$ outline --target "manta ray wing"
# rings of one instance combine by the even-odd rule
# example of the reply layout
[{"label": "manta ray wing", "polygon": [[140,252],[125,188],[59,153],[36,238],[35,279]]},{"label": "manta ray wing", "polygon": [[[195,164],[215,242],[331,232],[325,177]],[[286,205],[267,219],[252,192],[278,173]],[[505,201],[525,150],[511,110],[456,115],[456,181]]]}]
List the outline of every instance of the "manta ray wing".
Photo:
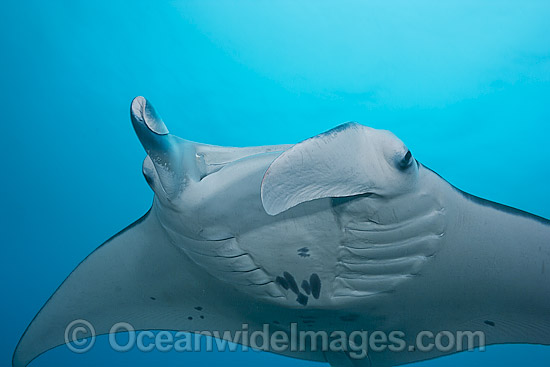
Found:
[{"label": "manta ray wing", "polygon": [[127,322],[137,330],[151,329],[158,330],[240,330],[243,318],[235,312],[230,289],[218,285],[204,271],[200,271],[179,249],[169,243],[155,216],[154,209],[106,242],[84,260],[69,276],[46,303],[29,326],[19,342],[13,357],[13,367],[26,366],[39,355],[57,346],[65,344],[65,329],[74,320],[86,320],[93,326],[97,335],[106,334],[116,323]]}]

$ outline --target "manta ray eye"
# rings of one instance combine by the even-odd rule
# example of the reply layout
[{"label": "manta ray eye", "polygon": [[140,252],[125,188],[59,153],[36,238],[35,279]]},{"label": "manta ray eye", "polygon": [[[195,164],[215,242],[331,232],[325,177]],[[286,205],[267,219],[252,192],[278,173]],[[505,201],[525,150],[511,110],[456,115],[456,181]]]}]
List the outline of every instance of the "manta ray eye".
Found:
[{"label": "manta ray eye", "polygon": [[402,159],[399,163],[399,168],[404,169],[408,167],[412,162],[412,154],[409,149]]}]

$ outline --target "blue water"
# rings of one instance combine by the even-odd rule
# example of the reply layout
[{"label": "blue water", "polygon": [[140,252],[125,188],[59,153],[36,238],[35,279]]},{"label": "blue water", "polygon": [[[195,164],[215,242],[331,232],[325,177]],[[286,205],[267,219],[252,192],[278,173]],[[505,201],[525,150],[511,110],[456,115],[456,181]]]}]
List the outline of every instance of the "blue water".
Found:
[{"label": "blue water", "polygon": [[[244,146],[296,142],[350,120],[395,132],[411,149],[417,158],[464,191],[550,218],[548,142],[550,135],[550,2],[546,1],[204,1],[5,1],[0,12],[0,84],[1,209],[0,213],[2,301],[0,344],[0,364],[7,366],[19,337],[40,307],[78,262],[102,242],[147,211],[153,195],[140,173],[144,153],[129,122],[129,103],[135,95],[144,95],[153,102],[174,135],[211,144]],[[308,366],[313,364],[259,352],[223,353],[115,353],[101,344],[85,355],[75,355],[62,347],[37,359],[34,366],[157,365],[267,365]],[[486,352],[464,353],[418,364],[425,366],[518,366],[548,366],[550,347],[514,345],[488,347]]]}]

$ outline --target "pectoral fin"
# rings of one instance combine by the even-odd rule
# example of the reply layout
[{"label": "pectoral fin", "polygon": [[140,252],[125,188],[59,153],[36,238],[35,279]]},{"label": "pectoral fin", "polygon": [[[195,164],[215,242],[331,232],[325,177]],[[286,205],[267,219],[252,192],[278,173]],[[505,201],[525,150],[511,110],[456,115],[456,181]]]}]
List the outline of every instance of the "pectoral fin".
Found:
[{"label": "pectoral fin", "polygon": [[[97,335],[109,333],[112,326],[120,322],[130,323],[136,330],[150,329],[159,330],[198,330],[221,329],[234,330],[240,327],[242,320],[232,314],[232,306],[226,302],[235,297],[224,295],[228,291],[223,289],[207,274],[199,269],[177,248],[168,241],[154,213],[150,212],[102,245],[82,262],[68,277],[38,313],[23,335],[14,353],[13,367],[25,367],[40,354],[65,343],[65,331],[68,325],[75,320],[86,320],[92,325]],[[84,333],[75,335],[82,338]]]}]

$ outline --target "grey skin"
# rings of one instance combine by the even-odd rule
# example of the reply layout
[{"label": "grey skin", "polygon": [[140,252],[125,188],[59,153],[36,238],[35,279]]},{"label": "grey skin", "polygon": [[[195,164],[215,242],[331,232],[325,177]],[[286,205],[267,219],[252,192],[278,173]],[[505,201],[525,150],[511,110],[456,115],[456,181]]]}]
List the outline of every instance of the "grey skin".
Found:
[{"label": "grey skin", "polygon": [[64,343],[65,327],[74,320],[84,319],[93,324],[96,334],[106,334],[115,323],[128,322],[138,330],[201,330],[238,331],[246,324],[250,333],[268,324],[271,332],[288,331],[295,322],[298,330],[337,331],[401,332],[402,345],[389,341],[396,351],[388,347],[359,358],[350,351],[314,349],[309,343],[304,350],[267,350],[292,357],[329,363],[334,366],[390,366],[419,361],[457,352],[457,349],[424,351],[413,347],[420,331],[443,332],[482,331],[485,344],[510,343],[550,344],[550,224],[549,220],[463,193],[414,159],[403,143],[389,132],[349,123],[294,145],[241,148],[218,147],[190,142],[171,135],[149,102],[138,96],[131,106],[132,123],[148,155],[142,170],[155,195],[150,212],[91,253],[69,276],[31,322],[13,354],[13,367],[22,367],[46,351]]}]

